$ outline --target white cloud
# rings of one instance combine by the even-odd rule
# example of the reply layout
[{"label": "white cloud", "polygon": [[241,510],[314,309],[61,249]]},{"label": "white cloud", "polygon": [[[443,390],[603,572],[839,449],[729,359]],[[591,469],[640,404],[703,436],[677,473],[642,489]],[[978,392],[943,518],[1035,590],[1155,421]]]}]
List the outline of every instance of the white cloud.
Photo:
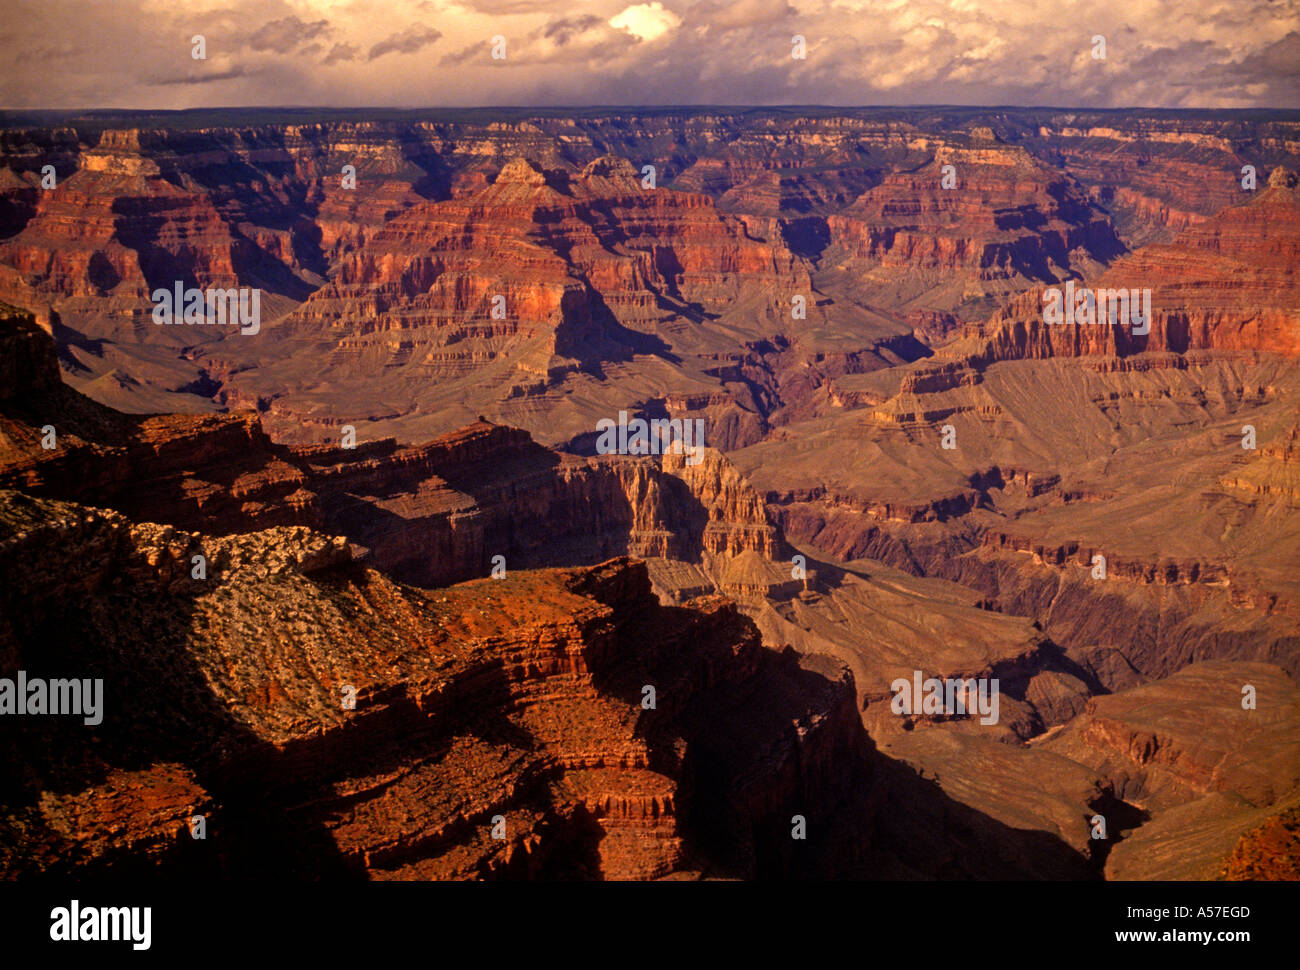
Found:
[{"label": "white cloud", "polygon": [[665,9],[660,1],[630,6],[609,20],[610,26],[624,30],[642,40],[652,41],[681,25],[682,19],[673,11]]}]

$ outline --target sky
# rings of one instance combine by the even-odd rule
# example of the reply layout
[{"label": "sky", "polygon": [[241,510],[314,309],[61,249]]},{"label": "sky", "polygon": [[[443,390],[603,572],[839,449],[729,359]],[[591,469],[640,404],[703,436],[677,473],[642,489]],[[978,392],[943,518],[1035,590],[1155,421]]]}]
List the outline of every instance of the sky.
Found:
[{"label": "sky", "polygon": [[[1300,0],[689,0],[541,2],[522,0],[0,0],[0,108],[178,108],[299,105],[351,107],[658,105],[889,105],[942,104],[1107,107],[1300,107]],[[195,58],[196,36],[202,36],[204,58]]]}]

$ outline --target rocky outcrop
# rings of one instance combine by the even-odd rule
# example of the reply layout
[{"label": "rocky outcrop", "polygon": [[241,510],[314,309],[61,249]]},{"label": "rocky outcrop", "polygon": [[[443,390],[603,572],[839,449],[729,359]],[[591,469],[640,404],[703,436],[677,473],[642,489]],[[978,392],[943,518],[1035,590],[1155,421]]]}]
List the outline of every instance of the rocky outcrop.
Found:
[{"label": "rocky outcrop", "polygon": [[1300,786],[1300,741],[1292,732],[1300,706],[1300,691],[1281,670],[1268,664],[1211,662],[1192,664],[1162,680],[1113,695],[1092,698],[1081,715],[1043,745],[1091,767],[1108,780],[1108,787],[1125,802],[1153,810],[1213,792],[1231,792],[1257,807],[1271,805]]},{"label": "rocky outcrop", "polygon": [[1282,859],[1265,871],[1254,863],[1259,839],[1275,840],[1286,831],[1276,823],[1294,812],[1300,778],[1300,750],[1294,730],[1300,695],[1292,679],[1268,664],[1211,662],[1192,664],[1167,678],[1110,696],[1092,698],[1082,714],[1037,746],[1088,766],[1098,776],[1100,795],[1092,805],[1106,821],[1106,838],[1097,842],[1109,879],[1194,879],[1229,878],[1285,878],[1292,865]]},{"label": "rocky outcrop", "polygon": [[[1300,252],[1300,200],[1289,172],[1280,168],[1253,200],[1229,207],[1179,234],[1171,243],[1146,246],[1085,283],[1091,289],[1151,290],[1151,317],[1148,334],[1136,334],[1132,323],[1044,324],[1042,289],[1019,298],[976,331],[985,342],[972,358],[983,364],[996,360],[1088,355],[1125,356],[1145,352],[1185,353],[1198,350],[1259,351],[1295,355],[1300,352],[1296,324],[1300,301],[1293,269]],[[968,352],[963,344],[952,351]]]},{"label": "rocky outcrop", "polygon": [[[827,875],[851,872],[865,852],[863,798],[870,783],[870,745],[855,715],[849,674],[765,650],[752,625],[721,599],[669,609],[658,606],[644,566],[618,559],[594,568],[510,575],[428,593],[399,585],[353,562],[343,540],[284,528],[222,539],[138,523],[114,513],[0,491],[0,567],[5,593],[4,672],[103,678],[103,728],[30,716],[4,735],[5,760],[24,768],[3,780],[0,864],[9,879],[36,871],[124,872],[153,865],[156,871],[238,874],[264,870],[269,859],[295,875],[362,875],[370,878],[657,877],[673,873]],[[817,819],[824,834],[790,848],[789,815]],[[185,567],[196,548],[207,556],[207,573],[198,578]],[[204,816],[206,840],[191,838],[193,816]]]},{"label": "rocky outcrop", "polygon": [[[0,483],[38,495],[106,505],[130,516],[212,534],[231,534],[282,525],[303,525],[348,536],[374,566],[406,581],[430,587],[488,575],[499,559],[509,568],[600,561],[619,554],[662,557],[723,567],[729,558],[751,551],[767,559],[780,554],[781,542],[757,495],[719,452],[705,448],[697,455],[575,457],[560,455],[533,442],[525,431],[480,422],[422,446],[402,447],[390,438],[355,446],[285,446],[272,443],[254,414],[134,417],[116,414],[58,383],[52,341],[21,313],[0,322],[0,334],[24,378],[0,410]],[[44,446],[46,427],[54,427],[53,449]]]},{"label": "rocky outcrop", "polygon": [[1272,817],[1256,828],[1243,835],[1221,870],[1221,878],[1232,881],[1300,881],[1300,808],[1291,808]]},{"label": "rocky outcrop", "polygon": [[1036,280],[1053,280],[1081,269],[1096,270],[1124,251],[1105,215],[1072,180],[1044,166],[1024,150],[985,136],[972,138],[967,144],[939,143],[930,162],[913,170],[893,172],[827,221],[836,259],[877,282],[872,291],[882,295],[896,290],[900,304],[912,312],[931,315],[953,312],[965,317]]},{"label": "rocky outcrop", "polygon": [[533,161],[517,157],[504,166],[491,186],[455,199],[416,206],[395,219],[344,260],[333,280],[293,313],[289,325],[295,333],[338,335],[334,363],[355,369],[415,361],[428,379],[462,376],[502,356],[515,358],[521,392],[553,382],[565,369],[592,359],[619,359],[632,350],[617,328],[647,329],[671,307],[679,314],[716,313],[754,289],[811,290],[806,274],[783,246],[749,240],[741,223],[717,213],[706,196],[641,186],[641,174],[625,159],[602,156],[575,174],[545,170]]},{"label": "rocky outcrop", "polygon": [[0,401],[47,393],[58,387],[61,382],[58,365],[48,334],[43,334],[30,313],[0,302]]},{"label": "rocky outcrop", "polygon": [[1265,174],[1288,155],[1293,140],[1283,126],[1260,132],[1258,140],[1241,137],[1241,133],[1213,119],[1138,118],[1085,113],[1058,114],[1044,120],[1026,147],[1050,155],[1086,185],[1094,198],[1106,209],[1129,248],[1167,241],[1175,234],[1242,200],[1246,163],[1256,170],[1257,183],[1262,187]]}]

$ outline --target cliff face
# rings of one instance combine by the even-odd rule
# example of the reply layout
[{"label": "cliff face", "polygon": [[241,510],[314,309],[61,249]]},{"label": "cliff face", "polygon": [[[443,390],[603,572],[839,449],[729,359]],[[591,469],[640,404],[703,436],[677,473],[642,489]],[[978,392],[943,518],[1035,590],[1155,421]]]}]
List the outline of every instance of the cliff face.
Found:
[{"label": "cliff face", "polygon": [[[14,312],[0,326],[13,369],[23,377],[0,413],[0,483],[39,495],[110,506],[127,515],[218,535],[285,525],[303,525],[344,535],[367,552],[370,564],[406,581],[433,587],[489,574],[500,555],[509,568],[604,560],[619,553],[713,563],[751,551],[772,559],[781,544],[757,495],[720,454],[708,448],[697,458],[684,455],[579,457],[561,455],[535,444],[525,431],[480,422],[422,446],[401,447],[391,439],[360,443],[356,448],[274,445],[254,414],[127,417],[95,404],[58,382],[52,341],[26,315]],[[47,423],[56,427],[55,449],[41,446]]]},{"label": "cliff face", "polygon": [[221,200],[199,183],[177,184],[150,154],[151,139],[135,131],[110,131],[79,157],[77,170],[64,173],[55,188],[39,192],[31,216],[21,232],[0,244],[0,297],[34,310],[55,309],[91,337],[138,338],[152,327],[150,293],[157,287],[171,288],[177,281],[202,288],[259,285],[266,258],[257,244],[221,211]]},{"label": "cliff face", "polygon": [[[1123,239],[1130,248],[1167,240],[1173,235],[1240,201],[1243,163],[1254,162],[1260,188],[1267,170],[1239,134],[1208,121],[1188,122],[1152,118],[1130,119],[1068,115],[1055,117],[1041,126],[1037,134],[1044,149],[1048,144],[1058,161],[1088,187],[1092,196],[1109,211]],[[1263,134],[1259,145],[1269,152],[1267,167],[1284,160],[1272,152],[1285,148],[1286,138],[1280,130]]]},{"label": "cliff face", "polygon": [[499,357],[515,357],[526,383],[553,381],[566,362],[628,357],[635,346],[619,334],[620,328],[645,329],[670,311],[716,313],[754,290],[811,291],[807,273],[782,245],[748,239],[741,222],[718,213],[707,196],[642,186],[640,172],[626,159],[606,157],[593,160],[580,173],[548,172],[522,157],[508,162],[490,186],[448,201],[418,205],[392,221],[344,259],[333,279],[294,313],[288,324],[294,332],[340,334],[332,365],[368,370],[410,360],[430,379],[464,375]]},{"label": "cliff face", "polygon": [[[484,414],[556,446],[590,433],[594,418],[671,399],[705,399],[710,442],[729,449],[755,443],[774,425],[806,414],[834,377],[920,357],[963,322],[985,318],[1019,291],[1072,274],[1095,280],[1123,251],[1194,227],[1240,197],[1238,172],[1248,162],[1263,173],[1299,162],[1293,122],[1059,112],[902,109],[893,111],[598,113],[481,118],[469,113],[379,122],[357,119],[168,130],[95,125],[0,132],[0,297],[57,321],[65,342],[64,365],[79,387],[106,404],[135,412],[258,408],[276,438],[312,442],[342,423],[372,426],[374,435],[425,441]],[[264,331],[254,340],[206,328],[155,328],[149,318],[151,290],[175,284],[261,289]],[[1230,306],[1207,316],[1171,313],[1167,333],[1142,346],[1196,346],[1199,332],[1238,327]],[[1261,310],[1244,328],[1277,339],[1286,322]],[[57,188],[38,188],[45,163],[57,167]],[[644,165],[655,165],[656,189],[641,188]],[[948,164],[955,166],[955,188],[940,187]]]},{"label": "cliff face", "polygon": [[[1123,800],[1151,809],[1181,803],[1212,792],[1233,792],[1257,808],[1272,805],[1300,785],[1300,743],[1291,730],[1300,711],[1300,695],[1292,681],[1272,665],[1253,663],[1208,662],[1190,665],[1162,680],[1123,693],[1091,699],[1082,715],[1044,744],[1106,774],[1109,787]],[[1238,747],[1246,735],[1252,737],[1249,756]]]},{"label": "cliff face", "polygon": [[[1292,522],[1295,401],[1297,209],[1292,174],[1279,167],[1252,199],[1195,224],[1171,243],[1147,245],[1077,286],[1151,290],[1151,333],[1135,336],[1129,326],[1044,324],[1040,286],[928,358],[886,373],[837,376],[814,415],[731,457],[763,493],[786,534],[846,560],[867,556],[919,575],[950,579],[982,592],[1000,609],[1033,619],[1112,690],[1126,688],[1140,676],[1164,677],[1195,659],[1274,661],[1295,672],[1297,589],[1284,566],[1300,539]],[[1094,582],[1090,571],[1097,555],[1106,560],[1105,584]]]},{"label": "cliff face", "polygon": [[[269,856],[298,874],[364,874],[371,878],[655,878],[675,873],[747,876],[834,875],[860,871],[870,846],[872,749],[855,711],[853,676],[829,660],[766,650],[753,624],[716,596],[663,608],[653,594],[646,565],[619,558],[585,569],[530,573],[527,561],[601,559],[609,547],[698,560],[772,552],[778,541],[757,497],[716,451],[697,464],[650,458],[562,459],[517,430],[481,423],[416,449],[381,440],[350,449],[277,447],[250,415],[138,418],[115,414],[56,381],[52,341],[26,314],[5,318],[2,344],[24,376],[0,407],[4,481],[25,491],[0,490],[0,572],[5,590],[0,657],[5,675],[101,677],[105,683],[105,727],[93,737],[35,721],[5,735],[5,761],[25,768],[4,782],[0,866],[8,878],[43,871],[128,872],[144,867],[233,874],[262,870]],[[447,588],[448,583],[491,570],[496,553],[507,557],[503,576]],[[55,423],[58,446],[44,450],[33,414]],[[790,839],[791,816],[813,820],[809,840]],[[193,815],[205,815],[211,844],[189,838]],[[410,575],[433,592],[402,586],[387,576]],[[119,512],[49,497],[111,504]]]},{"label": "cliff face", "polygon": [[1293,355],[1300,353],[1297,322],[1300,318],[1300,294],[1293,269],[1300,254],[1300,202],[1293,173],[1280,168],[1250,201],[1229,207],[1180,233],[1171,243],[1150,245],[1114,263],[1107,271],[1076,285],[1097,289],[1151,289],[1150,334],[1134,334],[1132,325],[1044,324],[1042,290],[1029,292],[992,317],[986,326],[971,329],[987,343],[975,356],[982,361],[1062,356],[1125,356],[1145,352],[1183,353],[1200,350],[1261,351]]},{"label": "cliff face", "polygon": [[[1294,504],[1294,357],[1300,299],[1293,270],[1300,238],[1293,174],[1279,167],[1253,198],[1197,223],[1168,244],[1153,244],[1122,258],[1078,287],[1152,289],[1151,333],[1135,336],[1129,326],[1044,324],[1041,289],[1030,290],[983,325],[888,379],[838,379],[824,425],[802,425],[737,461],[765,492],[785,532],[844,558],[867,556],[926,576],[942,576],[984,592],[1005,610],[1034,618],[1113,689],[1129,685],[1132,671],[1163,678],[1193,659],[1257,659],[1296,670],[1296,590],[1283,567],[1297,538],[1288,513]],[[860,450],[861,459],[807,463],[799,476],[782,471],[799,432],[817,436],[816,452]],[[1091,581],[1090,566],[1099,554],[1106,561],[1106,585]],[[946,452],[934,443],[951,426],[956,447]],[[1125,656],[1125,665],[1104,657],[1111,648]]]},{"label": "cliff face", "polygon": [[1102,210],[1091,203],[1083,189],[1070,178],[1045,166],[1022,148],[1001,143],[989,134],[962,143],[937,144],[930,162],[914,170],[892,172],[827,221],[835,258],[877,283],[876,292],[897,290],[905,308],[923,313],[955,311],[964,316],[972,313],[972,304],[987,307],[993,299],[1014,292],[1036,280],[1055,280],[1073,271],[1098,269],[1125,250]]},{"label": "cliff face", "polygon": [[32,314],[0,303],[0,399],[6,400],[49,393],[60,386],[61,382],[57,360],[48,334],[42,334]]},{"label": "cliff face", "polygon": [[1291,679],[1269,664],[1209,662],[1189,665],[1166,679],[1117,694],[1091,699],[1080,716],[1040,744],[1042,748],[1091,767],[1097,774],[1102,795],[1094,805],[1107,819],[1109,844],[1104,855],[1107,877],[1118,879],[1294,878],[1293,866],[1284,859],[1260,867],[1259,842],[1287,847],[1285,820],[1294,816],[1300,772],[1300,749],[1294,729],[1300,698]]},{"label": "cliff face", "polygon": [[[869,784],[870,745],[854,714],[852,679],[765,651],[752,625],[720,599],[665,610],[654,600],[644,566],[620,559],[586,570],[523,572],[425,594],[353,563],[345,540],[285,527],[223,539],[127,520],[115,513],[0,491],[0,568],[5,588],[4,670],[104,678],[104,729],[26,721],[4,736],[5,761],[26,767],[5,779],[0,865],[8,878],[36,871],[122,872],[146,864],[184,872],[262,872],[269,857],[295,874],[364,874],[371,878],[654,877],[685,871],[753,876],[774,865],[786,874],[836,874],[855,864],[840,842],[818,837],[801,856],[784,847],[791,813],[826,819]],[[868,822],[859,805],[854,823],[834,826],[846,843]],[[206,815],[207,841],[189,838],[193,814]],[[207,556],[206,578],[192,578],[191,555]],[[76,561],[75,575],[55,565]]]}]

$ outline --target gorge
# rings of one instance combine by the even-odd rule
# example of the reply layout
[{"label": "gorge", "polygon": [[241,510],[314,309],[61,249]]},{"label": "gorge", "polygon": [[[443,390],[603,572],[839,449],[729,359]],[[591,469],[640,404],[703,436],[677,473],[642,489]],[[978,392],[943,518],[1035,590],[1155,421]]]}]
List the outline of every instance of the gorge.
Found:
[{"label": "gorge", "polygon": [[[107,716],[97,729],[21,719],[1,734],[0,875],[156,872],[381,879],[1293,879],[1300,795],[1300,279],[1300,123],[1291,112],[828,109],[469,110],[279,117],[269,110],[75,116],[0,126],[0,676],[103,678]],[[257,291],[259,327],[156,326],[153,292]],[[999,685],[974,715],[890,703],[913,676]],[[1044,292],[1143,293],[1144,320],[1045,319]],[[631,427],[692,429],[685,448],[633,448]],[[1262,173],[1256,190],[1240,185],[1245,164]],[[220,838],[190,838],[195,815]]]}]

